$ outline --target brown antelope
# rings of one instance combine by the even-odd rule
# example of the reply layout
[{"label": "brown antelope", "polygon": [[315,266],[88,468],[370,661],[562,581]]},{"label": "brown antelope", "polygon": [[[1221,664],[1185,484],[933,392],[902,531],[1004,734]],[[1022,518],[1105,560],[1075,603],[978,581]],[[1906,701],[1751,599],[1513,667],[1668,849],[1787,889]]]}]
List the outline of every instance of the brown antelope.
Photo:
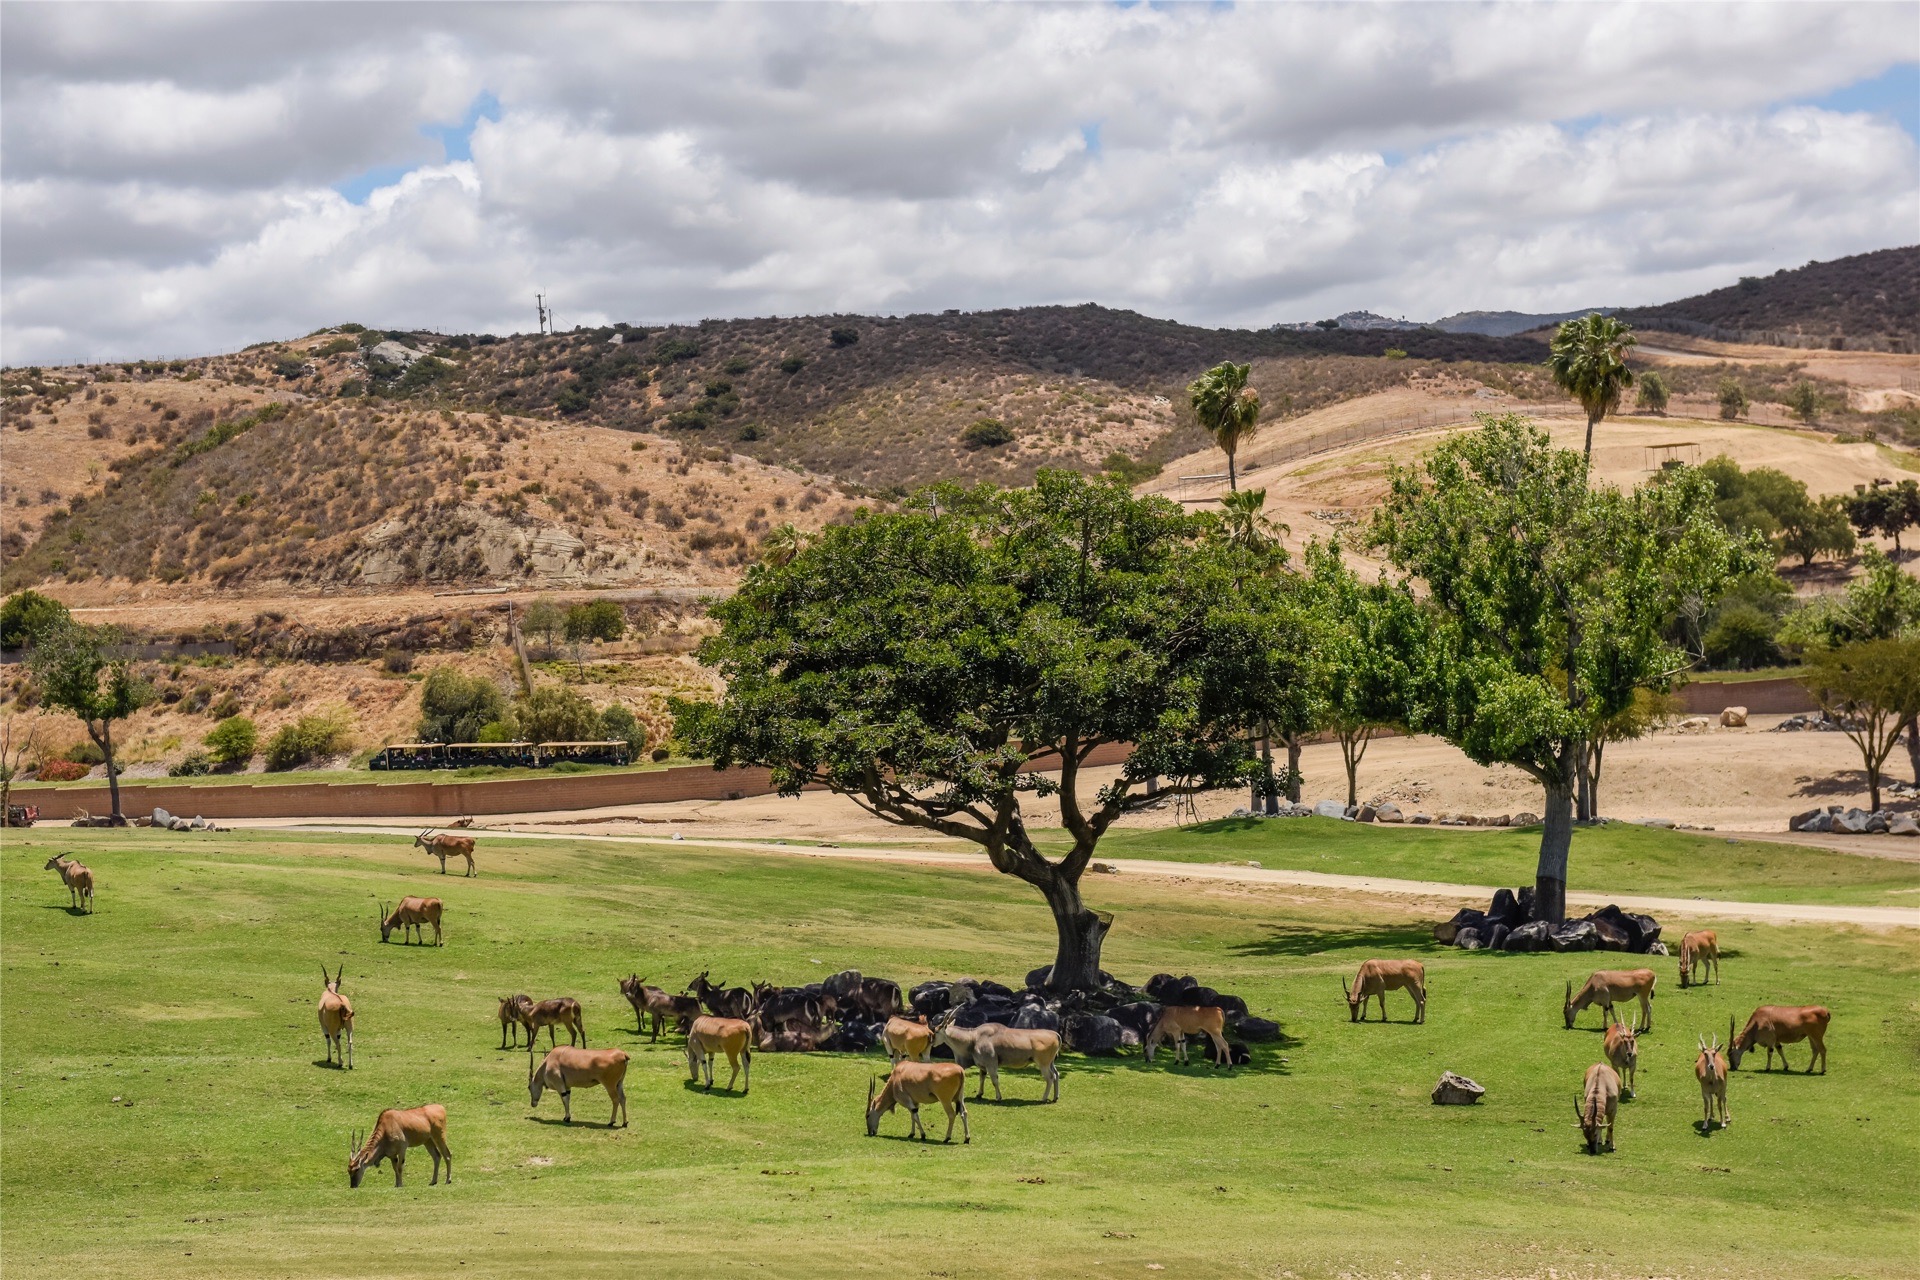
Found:
[{"label": "brown antelope", "polygon": [[1170,1005],[1164,1007],[1144,1042],[1144,1057],[1150,1064],[1160,1043],[1171,1040],[1179,1063],[1185,1064],[1187,1060],[1186,1040],[1189,1035],[1205,1034],[1212,1041],[1214,1065],[1231,1067],[1231,1052],[1224,1038],[1224,1011],[1216,1006],[1199,1007]]},{"label": "brown antelope", "polygon": [[1386,1021],[1385,993],[1395,990],[1406,990],[1413,998],[1416,1005],[1415,1023],[1423,1023],[1427,996],[1424,966],[1420,961],[1370,959],[1362,963],[1355,981],[1350,985],[1342,978],[1351,1021],[1365,1020],[1367,1000],[1378,997],[1382,1022]]},{"label": "brown antelope", "polygon": [[964,1100],[965,1068],[956,1063],[900,1061],[895,1064],[882,1089],[876,1093],[874,1085],[878,1077],[870,1079],[866,1119],[868,1137],[877,1136],[881,1118],[897,1105],[906,1107],[910,1115],[909,1139],[917,1132],[924,1142],[930,1138],[920,1114],[922,1105],[937,1101],[945,1111],[948,1121],[944,1142],[950,1143],[954,1120],[957,1114],[963,1130],[963,1142],[970,1145],[970,1127]]},{"label": "brown antelope", "polygon": [[426,1145],[433,1159],[433,1177],[429,1185],[438,1184],[442,1158],[446,1161],[448,1185],[451,1181],[452,1156],[446,1138],[446,1110],[440,1104],[428,1104],[411,1109],[388,1109],[381,1112],[372,1131],[362,1144],[350,1139],[350,1187],[358,1188],[366,1171],[384,1160],[392,1162],[396,1188],[402,1185],[403,1168],[408,1148]]},{"label": "brown antelope", "polygon": [[544,1028],[549,1032],[550,1048],[557,1045],[556,1026],[568,1029],[570,1045],[586,1046],[582,1008],[575,998],[562,997],[530,1003],[521,1010],[521,1023],[526,1032],[530,1057],[539,1029]]},{"label": "brown antelope", "polygon": [[1043,1102],[1059,1101],[1060,1077],[1057,1061],[1063,1044],[1059,1033],[1051,1030],[1010,1028],[998,1023],[985,1023],[973,1028],[954,1027],[951,1014],[931,1028],[933,1043],[950,1046],[957,1064],[979,1068],[978,1098],[983,1100],[986,1086],[991,1079],[998,1101],[1005,1101],[999,1081],[999,1068],[1036,1067],[1043,1076]]},{"label": "brown antelope", "polygon": [[1717,935],[1712,929],[1686,933],[1681,940],[1678,965],[1679,983],[1683,989],[1695,984],[1694,973],[1698,973],[1703,984],[1707,973],[1711,969],[1712,979],[1716,984],[1720,981]]},{"label": "brown antelope", "polygon": [[466,815],[460,817],[447,825],[451,828],[456,829],[472,828],[475,819],[470,815]]},{"label": "brown antelope", "polygon": [[728,988],[709,982],[709,971],[703,971],[687,987],[713,1016],[744,1021],[753,1010],[753,995],[748,989],[741,987]]},{"label": "brown antelope", "polygon": [[[323,991],[318,1008],[318,1018],[327,1050],[327,1064],[332,1065],[337,1054],[343,1069],[352,1069],[354,1012],[350,1002],[340,991],[344,968],[342,964],[337,974],[329,978],[323,964]],[[341,1047],[344,1034],[344,1053]]]},{"label": "brown antelope", "polygon": [[441,923],[442,899],[406,896],[389,913],[382,903],[381,936],[383,944],[388,941],[393,930],[399,928],[403,934],[403,946],[408,943],[410,935],[424,946],[423,926],[430,924],[435,934],[435,946],[442,945]]},{"label": "brown antelope", "polygon": [[529,1084],[531,1105],[537,1108],[544,1090],[553,1088],[563,1100],[563,1121],[571,1124],[570,1094],[575,1087],[604,1086],[613,1106],[607,1128],[613,1128],[617,1119],[624,1128],[628,1120],[624,1080],[630,1056],[620,1049],[590,1050],[568,1046],[552,1048],[530,1075]]},{"label": "brown antelope", "polygon": [[1815,1060],[1819,1061],[1821,1074],[1826,1074],[1827,1056],[1824,1037],[1831,1020],[1830,1010],[1823,1006],[1760,1006],[1754,1010],[1744,1028],[1734,1037],[1732,1018],[1729,1024],[1730,1041],[1727,1052],[1730,1067],[1737,1070],[1744,1055],[1760,1047],[1767,1049],[1766,1070],[1771,1071],[1774,1052],[1779,1052],[1783,1070],[1790,1070],[1784,1051],[1785,1045],[1808,1040],[1812,1048],[1805,1073],[1812,1074]]},{"label": "brown antelope", "polygon": [[620,992],[632,1006],[636,1015],[636,1033],[647,1030],[647,1021],[651,1019],[651,1040],[656,1043],[664,1025],[670,1020],[677,1030],[684,1031],[694,1018],[700,1016],[699,1000],[691,996],[676,996],[649,985],[634,975],[619,982]]},{"label": "brown antelope", "polygon": [[48,859],[42,870],[54,870],[58,872],[70,893],[70,909],[83,909],[88,913],[92,913],[94,894],[94,876],[88,868],[64,853]]},{"label": "brown antelope", "polygon": [[441,874],[446,874],[446,860],[450,857],[465,857],[467,876],[477,876],[474,860],[475,839],[471,836],[457,836],[438,834],[432,828],[417,835],[413,846],[424,848],[428,855],[439,859]]},{"label": "brown antelope", "polygon": [[1651,1031],[1651,1004],[1657,980],[1655,972],[1647,968],[1629,971],[1595,971],[1577,994],[1568,980],[1563,1012],[1566,1029],[1573,1029],[1577,1014],[1588,1006],[1597,1005],[1603,1009],[1603,1024],[1618,1018],[1614,1006],[1638,999],[1640,1006],[1640,1016],[1635,1025],[1636,1032]]},{"label": "brown antelope", "polygon": [[710,1090],[714,1083],[713,1063],[717,1053],[725,1052],[732,1070],[727,1088],[731,1092],[736,1079],[743,1079],[742,1095],[750,1093],[750,1068],[752,1052],[752,1028],[746,1020],[704,1015],[695,1019],[688,1032],[686,1052],[691,1078],[698,1083],[704,1065],[705,1087]]},{"label": "brown antelope", "polygon": [[[501,1048],[518,1047],[520,1042],[520,1030],[524,1022],[526,1014],[534,1005],[530,996],[521,993],[499,999],[497,1014],[501,1032]],[[531,1036],[528,1048],[531,1050]]]},{"label": "brown antelope", "polygon": [[1603,1052],[1608,1062],[1625,1083],[1624,1096],[1631,1099],[1635,1096],[1634,1084],[1637,1073],[1637,1032],[1620,1022],[1616,1022],[1606,1028]]},{"label": "brown antelope", "polygon": [[1578,1127],[1582,1129],[1590,1156],[1614,1149],[1614,1125],[1620,1093],[1620,1079],[1611,1066],[1605,1063],[1595,1063],[1586,1070],[1582,1093],[1575,1104]]},{"label": "brown antelope", "polygon": [[1704,1115],[1703,1131],[1714,1128],[1714,1112],[1717,1103],[1720,1118],[1720,1127],[1725,1128],[1731,1123],[1727,1103],[1727,1085],[1729,1065],[1716,1036],[1711,1045],[1703,1038],[1698,1039],[1700,1052],[1695,1064],[1695,1073],[1701,1089]]},{"label": "brown antelope", "polygon": [[911,1019],[895,1015],[888,1018],[883,1031],[883,1040],[891,1062],[897,1065],[904,1058],[924,1063],[930,1061],[933,1044],[933,1033],[923,1018]]}]

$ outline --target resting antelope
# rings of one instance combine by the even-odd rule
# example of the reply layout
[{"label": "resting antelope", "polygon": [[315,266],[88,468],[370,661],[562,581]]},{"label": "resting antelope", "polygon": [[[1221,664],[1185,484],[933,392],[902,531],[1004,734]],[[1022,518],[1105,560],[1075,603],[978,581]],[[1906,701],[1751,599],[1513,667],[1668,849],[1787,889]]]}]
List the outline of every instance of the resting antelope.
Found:
[{"label": "resting antelope", "polygon": [[550,1048],[557,1044],[556,1026],[568,1029],[570,1045],[586,1046],[587,1040],[580,1003],[574,998],[562,997],[530,1003],[521,1010],[521,1022],[527,1034],[530,1057],[539,1029],[544,1028],[549,1032]]},{"label": "resting antelope", "polygon": [[441,899],[406,896],[389,912],[382,906],[384,914],[380,924],[382,942],[386,943],[394,929],[399,928],[403,934],[403,946],[409,942],[409,934],[424,945],[423,926],[430,924],[434,930],[436,946],[442,945],[441,918],[443,904]]},{"label": "resting antelope", "polygon": [[1605,1063],[1595,1063],[1587,1069],[1581,1095],[1576,1102],[1576,1116],[1585,1137],[1589,1155],[1614,1150],[1614,1125],[1620,1093],[1620,1080],[1612,1067]]},{"label": "resting antelope", "polygon": [[896,1062],[882,1089],[876,1093],[874,1086],[877,1077],[870,1079],[866,1119],[868,1137],[877,1136],[881,1118],[897,1105],[906,1107],[910,1115],[909,1139],[917,1132],[924,1142],[930,1138],[920,1114],[922,1105],[937,1101],[946,1113],[948,1125],[943,1141],[950,1143],[954,1120],[957,1114],[963,1130],[963,1142],[970,1145],[970,1127],[964,1100],[965,1068],[956,1063],[901,1061]]},{"label": "resting antelope", "polygon": [[607,1125],[612,1129],[617,1119],[626,1128],[628,1118],[624,1081],[630,1057],[620,1049],[590,1050],[568,1046],[552,1048],[529,1078],[531,1105],[537,1108],[544,1090],[553,1088],[563,1100],[563,1121],[571,1124],[570,1096],[575,1087],[603,1086],[614,1106]]},{"label": "resting antelope", "polygon": [[1051,1030],[1010,1028],[998,1023],[985,1023],[973,1028],[954,1027],[952,1014],[931,1027],[933,1043],[950,1047],[959,1066],[977,1066],[980,1076],[977,1098],[982,1099],[990,1078],[998,1101],[1005,1101],[999,1081],[999,1068],[1036,1067],[1043,1076],[1043,1102],[1059,1100],[1060,1076],[1057,1061],[1062,1045],[1060,1034]]},{"label": "resting antelope", "polygon": [[1754,1010],[1744,1028],[1734,1037],[1731,1017],[1729,1025],[1730,1041],[1726,1049],[1731,1069],[1738,1069],[1744,1055],[1764,1046],[1767,1050],[1766,1070],[1771,1071],[1774,1052],[1779,1052],[1783,1070],[1790,1070],[1784,1051],[1785,1045],[1808,1040],[1812,1048],[1805,1073],[1812,1074],[1815,1059],[1819,1062],[1822,1075],[1826,1073],[1827,1055],[1824,1038],[1831,1019],[1830,1010],[1823,1006],[1760,1006]]},{"label": "resting antelope", "polygon": [[1703,1129],[1713,1128],[1716,1103],[1720,1117],[1720,1127],[1725,1128],[1731,1123],[1727,1103],[1727,1084],[1729,1065],[1716,1036],[1710,1046],[1704,1038],[1698,1039],[1700,1053],[1695,1064],[1695,1073],[1701,1089],[1704,1115]]},{"label": "resting antelope", "polygon": [[897,1065],[904,1058],[924,1063],[929,1061],[933,1044],[933,1033],[923,1019],[910,1019],[896,1015],[888,1018],[883,1031],[883,1039],[891,1062]]},{"label": "resting antelope", "polygon": [[1713,980],[1716,984],[1720,981],[1717,935],[1712,929],[1686,933],[1681,940],[1678,965],[1679,983],[1683,989],[1695,984],[1693,976],[1696,971],[1701,975],[1700,981],[1704,983],[1707,972],[1711,970]]},{"label": "resting antelope", "polygon": [[717,1053],[725,1052],[732,1070],[727,1088],[731,1092],[736,1079],[743,1080],[742,1096],[750,1092],[750,1068],[752,1052],[751,1027],[745,1020],[702,1015],[694,1021],[688,1033],[686,1052],[691,1078],[698,1083],[704,1065],[705,1087],[710,1090],[714,1083],[714,1059]]},{"label": "resting antelope", "polygon": [[1342,982],[1350,1012],[1350,1021],[1365,1020],[1366,1005],[1370,998],[1378,997],[1382,1022],[1387,1021],[1385,993],[1395,990],[1406,990],[1413,998],[1416,1005],[1415,1023],[1423,1023],[1427,997],[1424,966],[1420,961],[1370,959],[1362,963],[1355,981],[1350,986],[1343,976]]},{"label": "resting antelope", "polygon": [[428,855],[439,858],[441,874],[446,874],[446,860],[450,857],[465,857],[467,876],[478,876],[474,861],[475,838],[471,836],[457,836],[438,834],[431,828],[417,835],[413,846],[424,848]]},{"label": "resting antelope", "polygon": [[1616,1022],[1606,1028],[1603,1052],[1610,1065],[1626,1084],[1623,1096],[1630,1098],[1635,1096],[1634,1084],[1637,1073],[1637,1032],[1621,1022]]},{"label": "resting antelope", "polygon": [[84,865],[72,859],[70,855],[60,854],[50,858],[45,864],[42,870],[54,870],[59,873],[70,894],[70,909],[83,909],[88,913],[92,913],[94,894],[94,878],[92,872]]},{"label": "resting antelope", "polygon": [[[522,993],[500,998],[497,1013],[500,1024],[502,1049],[519,1046],[520,1033],[526,1014],[534,1005],[530,996]],[[528,1048],[532,1048],[530,1033]],[[510,1035],[513,1042],[509,1046]]]},{"label": "resting antelope", "polygon": [[1599,1005],[1603,1011],[1603,1023],[1617,1019],[1614,1006],[1638,999],[1641,1015],[1635,1026],[1637,1032],[1651,1031],[1651,1004],[1657,980],[1655,972],[1646,968],[1629,971],[1595,971],[1577,994],[1568,980],[1563,1011],[1566,1029],[1573,1029],[1577,1013],[1591,1005]]},{"label": "resting antelope", "polygon": [[[329,979],[323,966],[323,991],[318,1008],[318,1018],[326,1046],[328,1065],[332,1065],[338,1053],[343,1069],[352,1069],[353,1029],[354,1012],[350,1002],[340,991],[344,968],[342,964],[338,973]],[[344,1034],[344,1053],[341,1047]]]},{"label": "resting antelope", "polygon": [[359,1186],[366,1171],[384,1160],[392,1162],[396,1188],[402,1185],[403,1169],[408,1148],[426,1145],[433,1159],[433,1178],[429,1185],[438,1184],[441,1159],[446,1161],[447,1181],[450,1186],[452,1159],[446,1138],[446,1110],[440,1104],[427,1104],[416,1108],[382,1110],[363,1146],[350,1139],[349,1175],[351,1188]]},{"label": "resting antelope", "polygon": [[1178,1061],[1184,1065],[1187,1061],[1186,1039],[1190,1035],[1204,1034],[1212,1041],[1214,1052],[1214,1065],[1231,1067],[1231,1052],[1224,1038],[1224,1010],[1214,1006],[1201,1007],[1168,1005],[1164,1007],[1144,1042],[1144,1057],[1150,1064],[1160,1042],[1172,1040]]}]

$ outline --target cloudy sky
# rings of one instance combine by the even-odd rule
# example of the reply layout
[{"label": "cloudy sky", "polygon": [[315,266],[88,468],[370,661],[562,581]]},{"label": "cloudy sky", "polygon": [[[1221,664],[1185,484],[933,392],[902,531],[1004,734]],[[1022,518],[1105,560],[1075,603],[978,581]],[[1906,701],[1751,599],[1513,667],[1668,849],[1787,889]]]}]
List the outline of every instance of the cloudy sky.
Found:
[{"label": "cloudy sky", "polygon": [[1752,273],[1920,240],[1920,3],[1714,5],[740,6],[3,4],[0,16],[0,358],[13,363],[205,353],[344,321],[454,331],[531,329],[535,291],[547,293],[562,324],[825,312],[892,312],[1093,301],[1201,323],[1257,326],[1362,307],[1421,319],[1473,308],[1549,309],[1668,300]]}]

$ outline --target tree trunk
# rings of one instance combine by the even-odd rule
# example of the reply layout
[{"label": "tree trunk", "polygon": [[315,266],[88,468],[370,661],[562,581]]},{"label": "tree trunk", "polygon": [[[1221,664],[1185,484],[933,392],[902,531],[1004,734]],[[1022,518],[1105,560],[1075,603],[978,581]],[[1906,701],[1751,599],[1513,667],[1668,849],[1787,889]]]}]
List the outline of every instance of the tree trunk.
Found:
[{"label": "tree trunk", "polygon": [[1590,472],[1591,454],[1595,426],[1599,420],[1599,415],[1590,413],[1587,424],[1584,453],[1585,465]]},{"label": "tree trunk", "polygon": [[1373,729],[1370,724],[1354,729],[1342,729],[1338,732],[1348,784],[1347,803],[1349,807],[1357,807],[1357,770],[1370,742]]},{"label": "tree trunk", "polygon": [[1056,875],[1042,891],[1054,915],[1058,938],[1056,958],[1047,982],[1049,991],[1062,993],[1073,990],[1098,989],[1102,946],[1113,919],[1112,914],[1087,910],[1082,904],[1076,884]]},{"label": "tree trunk", "polygon": [[1591,744],[1591,761],[1589,773],[1589,820],[1596,822],[1599,818],[1599,793],[1603,762],[1604,740],[1599,740]]},{"label": "tree trunk", "polygon": [[1301,797],[1302,779],[1299,767],[1302,745],[1297,734],[1289,734],[1284,740],[1287,749],[1288,763],[1288,774],[1287,795],[1290,803],[1299,804]]},{"label": "tree trunk", "polygon": [[1536,874],[1533,918],[1557,924],[1565,919],[1567,872],[1571,844],[1574,791],[1571,779],[1564,776],[1545,787],[1544,824]]},{"label": "tree trunk", "polygon": [[1263,722],[1262,746],[1261,751],[1265,781],[1264,812],[1269,817],[1278,816],[1278,789],[1276,785],[1273,769],[1272,742],[1270,725]]},{"label": "tree trunk", "polygon": [[88,732],[103,754],[110,794],[110,813],[112,824],[116,826],[126,826],[121,810],[120,795],[110,730],[110,721],[102,721],[97,734],[89,724]]},{"label": "tree trunk", "polygon": [[1916,787],[1920,785],[1920,717],[1908,726],[1907,747],[1911,769]]},{"label": "tree trunk", "polygon": [[1576,767],[1575,821],[1589,822],[1593,816],[1591,761],[1589,744],[1583,742],[1579,745]]},{"label": "tree trunk", "polygon": [[1229,472],[1230,491],[1237,492],[1237,480],[1234,449],[1226,450]]},{"label": "tree trunk", "polygon": [[1870,754],[1865,761],[1870,798],[1870,811],[1878,811],[1881,807],[1881,773],[1879,765]]}]

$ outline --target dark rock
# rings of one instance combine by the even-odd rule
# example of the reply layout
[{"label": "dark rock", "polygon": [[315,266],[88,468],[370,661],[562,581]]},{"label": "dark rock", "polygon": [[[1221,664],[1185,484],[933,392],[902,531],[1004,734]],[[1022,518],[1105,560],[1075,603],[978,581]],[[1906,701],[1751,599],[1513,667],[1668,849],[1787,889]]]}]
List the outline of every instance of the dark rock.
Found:
[{"label": "dark rock", "polygon": [[1020,1013],[1022,1006],[1006,1001],[981,999],[971,1002],[961,1007],[955,1014],[953,1019],[954,1025],[966,1028],[976,1027],[991,1022],[1011,1026]]},{"label": "dark rock", "polygon": [[1159,1018],[1162,1006],[1157,1003],[1145,1002],[1118,1004],[1109,1011],[1110,1016],[1126,1028],[1145,1038]]},{"label": "dark rock", "polygon": [[1051,964],[1031,971],[1026,975],[1026,986],[1030,989],[1039,989],[1044,987],[1052,969]]},{"label": "dark rock", "polygon": [[1590,951],[1598,948],[1598,934],[1593,922],[1586,920],[1565,921],[1549,935],[1552,949],[1558,952]]},{"label": "dark rock", "polygon": [[1641,953],[1647,953],[1660,941],[1661,925],[1650,916],[1634,913],[1623,913],[1625,919],[1636,927],[1638,935],[1632,946],[1632,950]]},{"label": "dark rock", "polygon": [[1059,1015],[1043,1006],[1029,1004],[1021,1008],[1010,1025],[1022,1029],[1035,1029],[1059,1031],[1061,1022]]},{"label": "dark rock", "polygon": [[1454,945],[1458,931],[1463,928],[1483,929],[1490,915],[1470,908],[1462,908],[1450,920],[1436,925],[1433,932],[1434,940],[1443,945]]},{"label": "dark rock", "polygon": [[927,982],[913,988],[910,994],[910,1005],[914,1012],[929,1017],[937,1016],[952,1007],[953,993],[950,984],[938,982]]},{"label": "dark rock", "polygon": [[1229,1023],[1245,1018],[1250,1012],[1243,998],[1219,992],[1216,997],[1216,1005],[1223,1010],[1224,1015]]},{"label": "dark rock", "polygon": [[1235,1032],[1248,1042],[1262,1043],[1275,1041],[1280,1038],[1281,1030],[1278,1024],[1267,1019],[1249,1016],[1241,1018]]},{"label": "dark rock", "polygon": [[1485,914],[1485,919],[1490,922],[1497,921],[1506,925],[1509,929],[1525,922],[1526,913],[1512,890],[1502,888],[1496,891],[1489,910]]},{"label": "dark rock", "polygon": [[1504,949],[1516,952],[1531,952],[1549,949],[1552,945],[1550,925],[1544,921],[1533,921],[1510,930],[1504,942]]},{"label": "dark rock", "polygon": [[1230,1065],[1249,1065],[1252,1060],[1251,1052],[1246,1044],[1229,1041],[1228,1046],[1228,1056]]},{"label": "dark rock", "polygon": [[1588,918],[1587,923],[1591,924],[1595,930],[1598,938],[1598,949],[1614,951],[1626,951],[1630,949],[1630,936],[1626,930],[1612,921],[1595,916]]},{"label": "dark rock", "polygon": [[1063,1031],[1068,1048],[1083,1054],[1102,1056],[1116,1053],[1120,1044],[1121,1025],[1112,1018],[1101,1014],[1074,1014],[1066,1020]]},{"label": "dark rock", "polygon": [[1502,922],[1491,925],[1486,936],[1486,945],[1488,949],[1502,949],[1510,932],[1509,927]]},{"label": "dark rock", "polygon": [[1847,809],[1844,813],[1834,816],[1832,820],[1832,833],[1862,834],[1867,831],[1870,815],[1867,811],[1855,807]]},{"label": "dark rock", "polygon": [[862,974],[855,970],[846,970],[830,976],[821,983],[824,992],[838,1001],[843,1001],[860,994],[864,988]]},{"label": "dark rock", "polygon": [[1790,832],[1797,832],[1811,830],[1810,824],[1816,820],[1827,816],[1824,806],[1795,815],[1789,819],[1788,826]]}]

